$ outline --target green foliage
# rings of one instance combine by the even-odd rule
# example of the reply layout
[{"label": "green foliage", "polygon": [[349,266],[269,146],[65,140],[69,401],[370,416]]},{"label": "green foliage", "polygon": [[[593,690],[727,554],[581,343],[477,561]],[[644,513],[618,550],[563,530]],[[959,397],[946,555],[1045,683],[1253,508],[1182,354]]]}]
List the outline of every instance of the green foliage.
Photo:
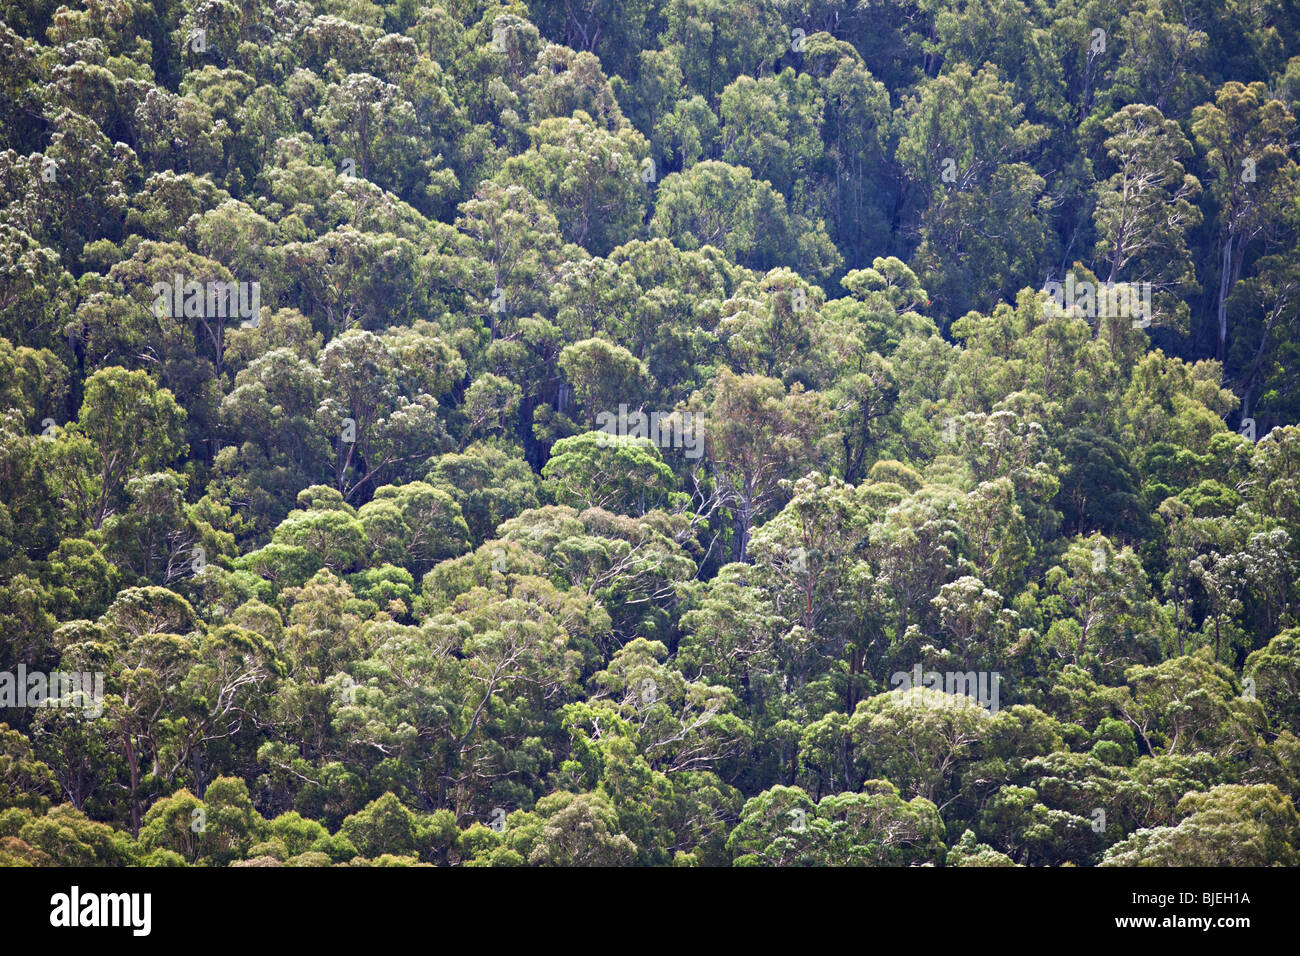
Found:
[{"label": "green foliage", "polygon": [[1299,23],[1286,4],[946,2],[591,1],[84,4],[0,3],[0,866],[903,866],[1300,865],[1300,429]]}]

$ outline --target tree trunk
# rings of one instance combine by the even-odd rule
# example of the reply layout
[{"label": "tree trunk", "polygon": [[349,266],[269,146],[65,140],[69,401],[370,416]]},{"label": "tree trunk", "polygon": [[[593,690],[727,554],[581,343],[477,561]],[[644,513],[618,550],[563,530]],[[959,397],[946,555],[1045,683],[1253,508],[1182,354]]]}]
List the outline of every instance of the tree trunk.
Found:
[{"label": "tree trunk", "polygon": [[133,738],[129,732],[123,732],[127,760],[130,772],[130,780],[132,831],[133,838],[138,839],[140,826],[140,811],[138,797],[139,771],[138,766],[138,756],[135,750]]},{"label": "tree trunk", "polygon": [[1232,266],[1234,238],[1230,233],[1224,244],[1221,259],[1221,278],[1218,296],[1217,313],[1217,335],[1216,358],[1220,361],[1224,360],[1226,353],[1226,338],[1227,328],[1226,301],[1231,291],[1232,277]]},{"label": "tree trunk", "polygon": [[747,501],[740,503],[735,512],[734,526],[735,538],[733,545],[733,561],[740,563],[745,563],[747,554],[747,546],[751,521],[751,514],[750,505]]}]

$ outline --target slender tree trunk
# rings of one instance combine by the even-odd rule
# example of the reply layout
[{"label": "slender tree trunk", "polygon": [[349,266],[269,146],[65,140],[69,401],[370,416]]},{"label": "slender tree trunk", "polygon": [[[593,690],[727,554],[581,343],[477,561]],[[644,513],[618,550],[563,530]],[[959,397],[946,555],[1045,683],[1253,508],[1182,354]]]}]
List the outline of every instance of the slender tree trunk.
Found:
[{"label": "slender tree trunk", "polygon": [[1234,237],[1230,233],[1224,244],[1221,260],[1221,278],[1218,296],[1217,315],[1217,337],[1216,358],[1220,361],[1224,360],[1226,353],[1226,342],[1227,326],[1226,303],[1231,290]]},{"label": "slender tree trunk", "polygon": [[136,753],[132,734],[127,730],[123,735],[130,776],[132,831],[133,838],[138,838],[140,826],[140,814],[138,796],[139,775],[138,762],[138,757]]},{"label": "slender tree trunk", "polygon": [[750,505],[748,501],[742,501],[737,508],[734,521],[735,541],[733,548],[733,560],[739,563],[744,563],[747,555],[747,546],[750,529],[751,517]]}]

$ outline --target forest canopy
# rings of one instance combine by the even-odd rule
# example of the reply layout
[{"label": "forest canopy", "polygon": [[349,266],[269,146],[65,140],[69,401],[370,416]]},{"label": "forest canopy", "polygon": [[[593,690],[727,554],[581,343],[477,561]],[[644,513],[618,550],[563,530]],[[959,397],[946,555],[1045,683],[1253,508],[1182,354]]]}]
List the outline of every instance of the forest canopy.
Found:
[{"label": "forest canopy", "polygon": [[1151,866],[1300,865],[1300,130],[1300,7],[1283,0],[101,0],[0,0],[0,865],[9,866]]}]

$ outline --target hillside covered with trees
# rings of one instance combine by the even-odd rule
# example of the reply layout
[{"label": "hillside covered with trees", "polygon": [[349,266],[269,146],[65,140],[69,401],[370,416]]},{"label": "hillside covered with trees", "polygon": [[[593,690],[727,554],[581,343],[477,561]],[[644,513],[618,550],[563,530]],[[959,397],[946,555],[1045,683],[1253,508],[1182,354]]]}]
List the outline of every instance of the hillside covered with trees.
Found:
[{"label": "hillside covered with trees", "polygon": [[1300,6],[1280,0],[293,0],[0,0],[0,866],[667,865],[1300,865]]}]

